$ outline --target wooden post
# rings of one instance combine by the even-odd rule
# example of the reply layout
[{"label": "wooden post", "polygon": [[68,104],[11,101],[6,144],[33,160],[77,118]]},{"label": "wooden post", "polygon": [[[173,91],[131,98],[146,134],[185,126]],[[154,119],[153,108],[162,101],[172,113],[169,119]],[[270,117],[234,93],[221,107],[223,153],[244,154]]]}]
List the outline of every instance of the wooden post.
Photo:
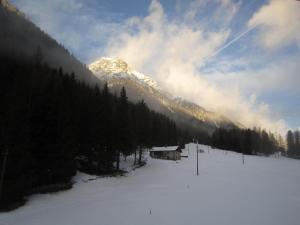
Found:
[{"label": "wooden post", "polygon": [[143,164],[142,163],[142,147],[140,146],[138,146],[139,150],[139,165]]},{"label": "wooden post", "polygon": [[242,149],[242,158],[243,166],[245,162],[244,151],[244,146]]},{"label": "wooden post", "polygon": [[198,146],[198,140],[197,143],[197,177],[199,174],[199,172],[198,163],[199,165],[198,160],[198,153],[199,155]]},{"label": "wooden post", "polygon": [[137,158],[136,154],[136,150],[135,149],[134,156],[134,165],[136,165],[136,158]]},{"label": "wooden post", "polygon": [[120,167],[120,153],[121,152],[117,151],[117,159],[116,166],[116,170],[119,171]]},{"label": "wooden post", "polygon": [[5,149],[7,150],[3,153],[4,159],[3,157],[3,162],[1,171],[0,182],[0,200],[2,197],[2,192],[3,188],[4,178],[6,167],[7,160],[8,154],[8,149]]}]

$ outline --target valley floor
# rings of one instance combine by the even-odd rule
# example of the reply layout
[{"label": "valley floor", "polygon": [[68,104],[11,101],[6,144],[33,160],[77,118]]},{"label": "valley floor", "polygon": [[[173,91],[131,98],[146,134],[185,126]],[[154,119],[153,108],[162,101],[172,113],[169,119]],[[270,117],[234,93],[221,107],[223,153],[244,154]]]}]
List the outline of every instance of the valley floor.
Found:
[{"label": "valley floor", "polygon": [[73,179],[77,182],[71,190],[52,194],[33,195],[26,205],[12,212],[6,213],[0,213],[0,225],[184,225],[255,225],[300,225],[300,160],[281,158],[246,156],[244,166],[240,154],[236,153],[210,149],[206,146],[200,146],[206,153],[199,153],[199,176],[196,176],[196,145],[189,144],[189,157],[176,162],[148,158],[147,166],[129,172],[126,176],[94,179],[91,175],[79,174]]}]

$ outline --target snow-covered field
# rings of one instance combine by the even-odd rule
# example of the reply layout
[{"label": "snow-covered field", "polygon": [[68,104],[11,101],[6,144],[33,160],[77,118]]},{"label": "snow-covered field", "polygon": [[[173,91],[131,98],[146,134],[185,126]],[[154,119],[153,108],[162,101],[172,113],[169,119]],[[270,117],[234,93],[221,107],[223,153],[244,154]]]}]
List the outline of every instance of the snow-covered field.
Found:
[{"label": "snow-covered field", "polygon": [[199,176],[196,176],[196,145],[190,143],[189,150],[189,158],[183,158],[179,162],[161,160],[148,158],[147,166],[132,171],[123,177],[103,178],[88,180],[93,177],[80,173],[74,178],[77,182],[71,190],[52,194],[34,195],[25,206],[9,213],[0,213],[0,225],[203,225],[300,225],[300,160],[281,158],[246,156],[244,166],[240,154],[218,150],[207,151],[208,146],[199,146],[206,151],[199,154]]}]

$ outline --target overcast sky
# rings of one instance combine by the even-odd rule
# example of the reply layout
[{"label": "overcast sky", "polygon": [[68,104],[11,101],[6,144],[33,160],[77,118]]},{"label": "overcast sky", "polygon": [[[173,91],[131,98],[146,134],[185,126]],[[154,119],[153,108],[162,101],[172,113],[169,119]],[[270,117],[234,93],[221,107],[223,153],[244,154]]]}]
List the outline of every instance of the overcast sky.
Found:
[{"label": "overcast sky", "polygon": [[157,80],[161,86],[175,95],[191,100],[208,109],[220,112],[250,127],[259,126],[282,132],[289,128],[295,129],[300,128],[300,2],[295,0],[160,0],[42,0],[11,0],[30,19],[66,47],[84,63],[88,64],[104,56],[119,57],[125,60],[133,67]]}]

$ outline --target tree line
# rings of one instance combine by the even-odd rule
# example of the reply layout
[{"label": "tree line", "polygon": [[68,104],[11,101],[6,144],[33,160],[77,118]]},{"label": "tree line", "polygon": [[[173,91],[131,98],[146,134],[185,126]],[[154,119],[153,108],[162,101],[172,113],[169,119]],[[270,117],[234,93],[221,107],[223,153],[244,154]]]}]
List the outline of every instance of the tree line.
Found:
[{"label": "tree line", "polygon": [[267,131],[255,128],[253,129],[241,129],[237,128],[233,129],[228,129],[220,128],[215,130],[212,136],[211,142],[212,146],[223,149],[231,150],[240,153],[251,155],[256,155],[260,154],[265,155],[270,155],[276,152],[283,152],[284,150],[281,136],[276,136],[272,133]]},{"label": "tree line", "polygon": [[19,61],[14,58],[1,57],[0,62],[0,147],[1,154],[0,163],[1,172],[3,172],[5,158],[5,167],[4,180],[0,194],[0,209],[20,200],[34,189],[48,185],[68,183],[78,170],[94,174],[107,174],[120,169],[120,155],[128,156],[132,154],[136,155],[136,163],[142,163],[142,157],[143,149],[153,146],[175,145],[179,142],[180,132],[173,121],[163,115],[150,110],[143,100],[135,104],[128,102],[125,88],[122,89],[120,94],[113,94],[109,92],[107,85],[101,88],[97,86],[91,87],[77,80],[74,73],[70,74],[64,72],[62,68],[56,69],[51,68],[37,57],[30,61]]},{"label": "tree line", "polygon": [[300,158],[300,132],[299,130],[293,131],[289,130],[287,133],[286,139],[287,145],[287,154],[289,157],[296,158]]}]

